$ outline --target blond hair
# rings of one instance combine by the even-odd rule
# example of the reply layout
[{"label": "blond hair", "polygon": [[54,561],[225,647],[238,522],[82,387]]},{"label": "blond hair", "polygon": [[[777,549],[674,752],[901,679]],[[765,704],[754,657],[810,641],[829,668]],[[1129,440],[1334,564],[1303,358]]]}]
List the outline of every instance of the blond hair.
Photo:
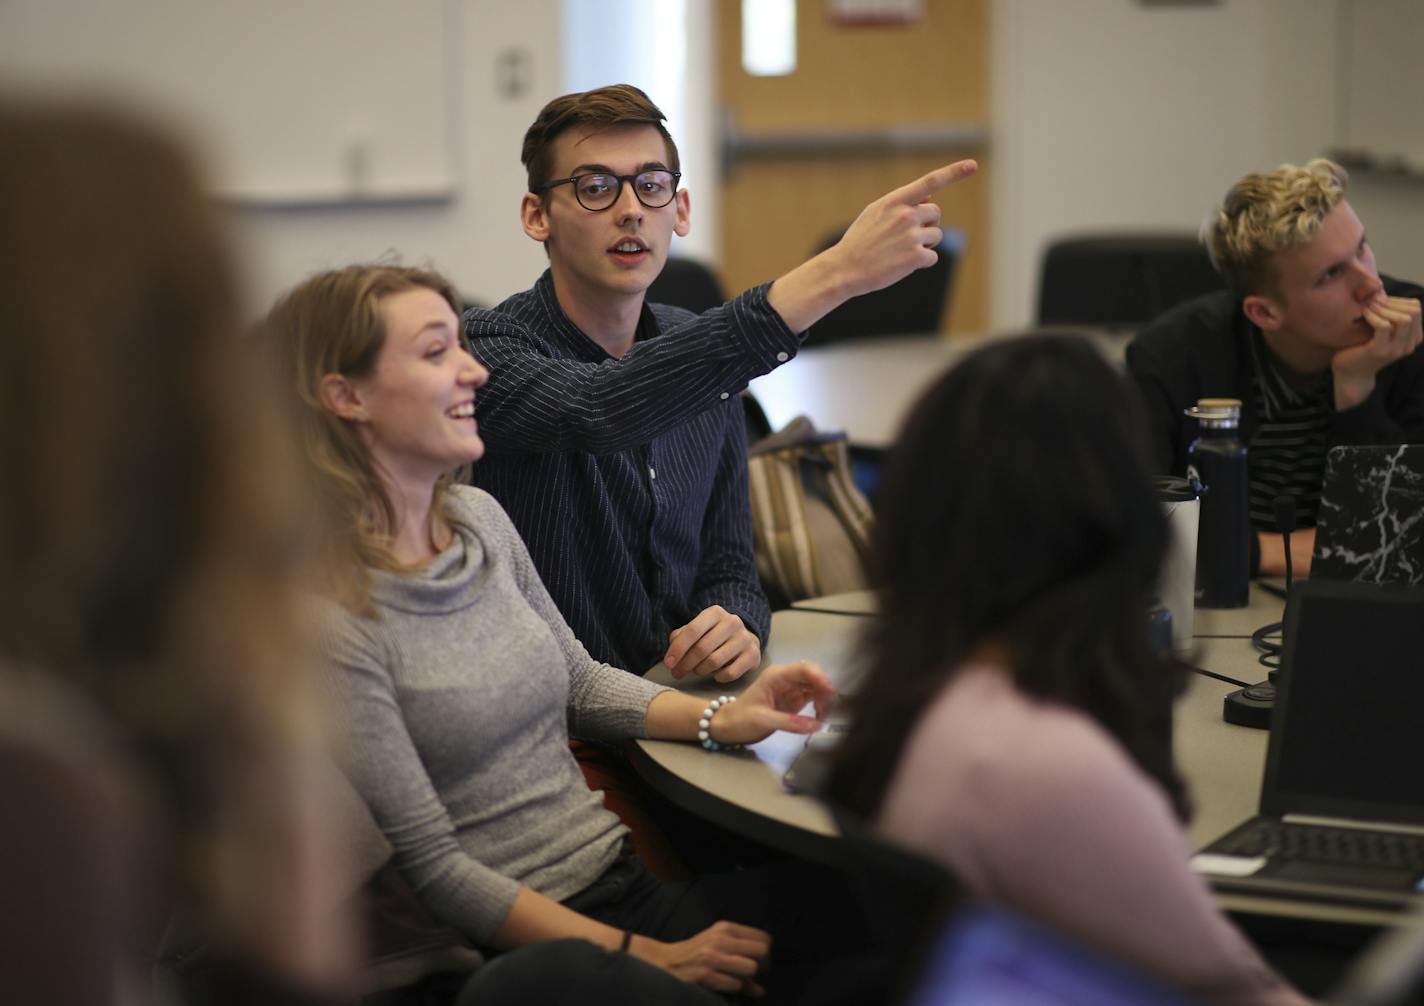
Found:
[{"label": "blond hair", "polygon": [[1318,158],[1303,166],[1284,164],[1267,173],[1249,173],[1230,188],[1219,210],[1203,226],[1203,238],[1213,263],[1233,290],[1244,295],[1273,292],[1276,280],[1272,267],[1272,256],[1312,240],[1324,219],[1344,199],[1348,178],[1345,169],[1328,159]]},{"label": "blond hair", "polygon": [[[332,413],[321,400],[321,380],[333,373],[355,379],[372,374],[388,335],[379,302],[386,296],[422,287],[438,293],[458,316],[462,310],[452,284],[440,274],[425,269],[379,264],[351,266],[314,275],[281,298],[270,312],[263,328],[269,362],[276,372],[301,443],[308,471],[322,504],[320,514],[325,526],[318,529],[321,589],[357,614],[371,615],[369,570],[404,570],[389,545],[395,530],[396,512],[378,468],[356,426]],[[436,486],[431,515],[432,523],[443,518],[447,486],[464,475],[463,469],[443,476]]]}]

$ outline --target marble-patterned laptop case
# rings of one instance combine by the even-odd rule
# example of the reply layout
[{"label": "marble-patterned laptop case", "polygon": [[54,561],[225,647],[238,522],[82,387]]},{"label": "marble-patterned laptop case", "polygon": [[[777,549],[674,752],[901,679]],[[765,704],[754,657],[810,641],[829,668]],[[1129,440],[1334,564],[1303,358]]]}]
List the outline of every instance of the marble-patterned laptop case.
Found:
[{"label": "marble-patterned laptop case", "polygon": [[1395,445],[1387,446],[1339,446],[1328,451],[1311,573],[1311,577],[1416,586],[1424,585],[1424,445]]}]

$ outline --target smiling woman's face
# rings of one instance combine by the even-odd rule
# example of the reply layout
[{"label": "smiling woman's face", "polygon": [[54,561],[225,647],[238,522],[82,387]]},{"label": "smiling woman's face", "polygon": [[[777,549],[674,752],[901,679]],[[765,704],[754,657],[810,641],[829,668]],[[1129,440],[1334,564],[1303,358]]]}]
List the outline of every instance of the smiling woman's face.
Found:
[{"label": "smiling woman's face", "polygon": [[465,349],[459,335],[459,320],[445,299],[432,289],[419,287],[384,296],[378,305],[386,327],[386,339],[371,375],[352,382],[360,407],[362,435],[373,457],[388,476],[400,481],[432,482],[458,466],[478,459],[485,451],[474,418],[475,391],[486,382],[489,373]]}]

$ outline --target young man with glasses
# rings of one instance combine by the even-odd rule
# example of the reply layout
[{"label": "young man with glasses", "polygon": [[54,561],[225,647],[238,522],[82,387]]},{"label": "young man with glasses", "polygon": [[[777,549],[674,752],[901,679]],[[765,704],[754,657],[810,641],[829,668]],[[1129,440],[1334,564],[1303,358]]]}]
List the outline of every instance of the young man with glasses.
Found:
[{"label": "young man with glasses", "polygon": [[[543,582],[578,639],[596,659],[641,674],[661,660],[679,677],[693,674],[730,682],[758,666],[771,617],[756,571],[747,487],[746,437],[739,393],[751,379],[790,359],[810,325],[850,297],[879,289],[935,261],[940,211],[929,199],[936,190],[975,171],[972,160],[946,166],[867,206],[839,244],[776,280],[699,316],[671,306],[645,304],[645,292],[664,267],[672,237],[689,232],[690,196],[681,188],[678,151],[656,106],[635,86],[615,85],[551,100],[526,133],[521,156],[529,176],[520,214],[526,235],[544,244],[550,266],[534,285],[496,308],[466,314],[465,331],[491,378],[477,395],[476,414],[488,447],[472,479],[498,499],[519,529]],[[726,866],[723,843],[645,790],[615,753],[574,741],[584,776],[631,830],[640,856],[664,880],[686,874],[685,862]]]},{"label": "young man with glasses", "polygon": [[935,190],[974,171],[973,161],[945,167],[868,206],[840,244],[785,275],[702,315],[644,301],[644,293],[663,268],[672,238],[689,230],[690,199],[680,182],[678,151],[656,106],[635,86],[618,85],[560,97],[544,108],[525,136],[522,153],[530,184],[520,207],[525,234],[545,245],[550,267],[531,289],[508,299],[494,311],[467,314],[466,333],[492,377],[478,395],[477,417],[490,446],[473,479],[500,501],[521,531],[544,582],[580,640],[596,658],[641,674],[662,659],[678,677],[691,673],[729,682],[757,666],[771,617],[756,574],[747,491],[745,436],[739,393],[750,380],[794,356],[805,329],[848,297],[878,289],[934,262],[940,210],[929,199]]}]

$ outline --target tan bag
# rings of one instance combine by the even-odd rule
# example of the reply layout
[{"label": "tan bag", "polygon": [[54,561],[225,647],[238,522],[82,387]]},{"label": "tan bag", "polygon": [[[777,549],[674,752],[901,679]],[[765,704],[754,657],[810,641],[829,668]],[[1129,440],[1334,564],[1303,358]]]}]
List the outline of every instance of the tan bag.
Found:
[{"label": "tan bag", "polygon": [[785,427],[749,447],[749,481],[757,569],[774,607],[798,600],[866,588],[865,563],[869,556],[872,513],[869,503],[852,480],[845,434],[818,432],[806,416],[799,416]]}]

